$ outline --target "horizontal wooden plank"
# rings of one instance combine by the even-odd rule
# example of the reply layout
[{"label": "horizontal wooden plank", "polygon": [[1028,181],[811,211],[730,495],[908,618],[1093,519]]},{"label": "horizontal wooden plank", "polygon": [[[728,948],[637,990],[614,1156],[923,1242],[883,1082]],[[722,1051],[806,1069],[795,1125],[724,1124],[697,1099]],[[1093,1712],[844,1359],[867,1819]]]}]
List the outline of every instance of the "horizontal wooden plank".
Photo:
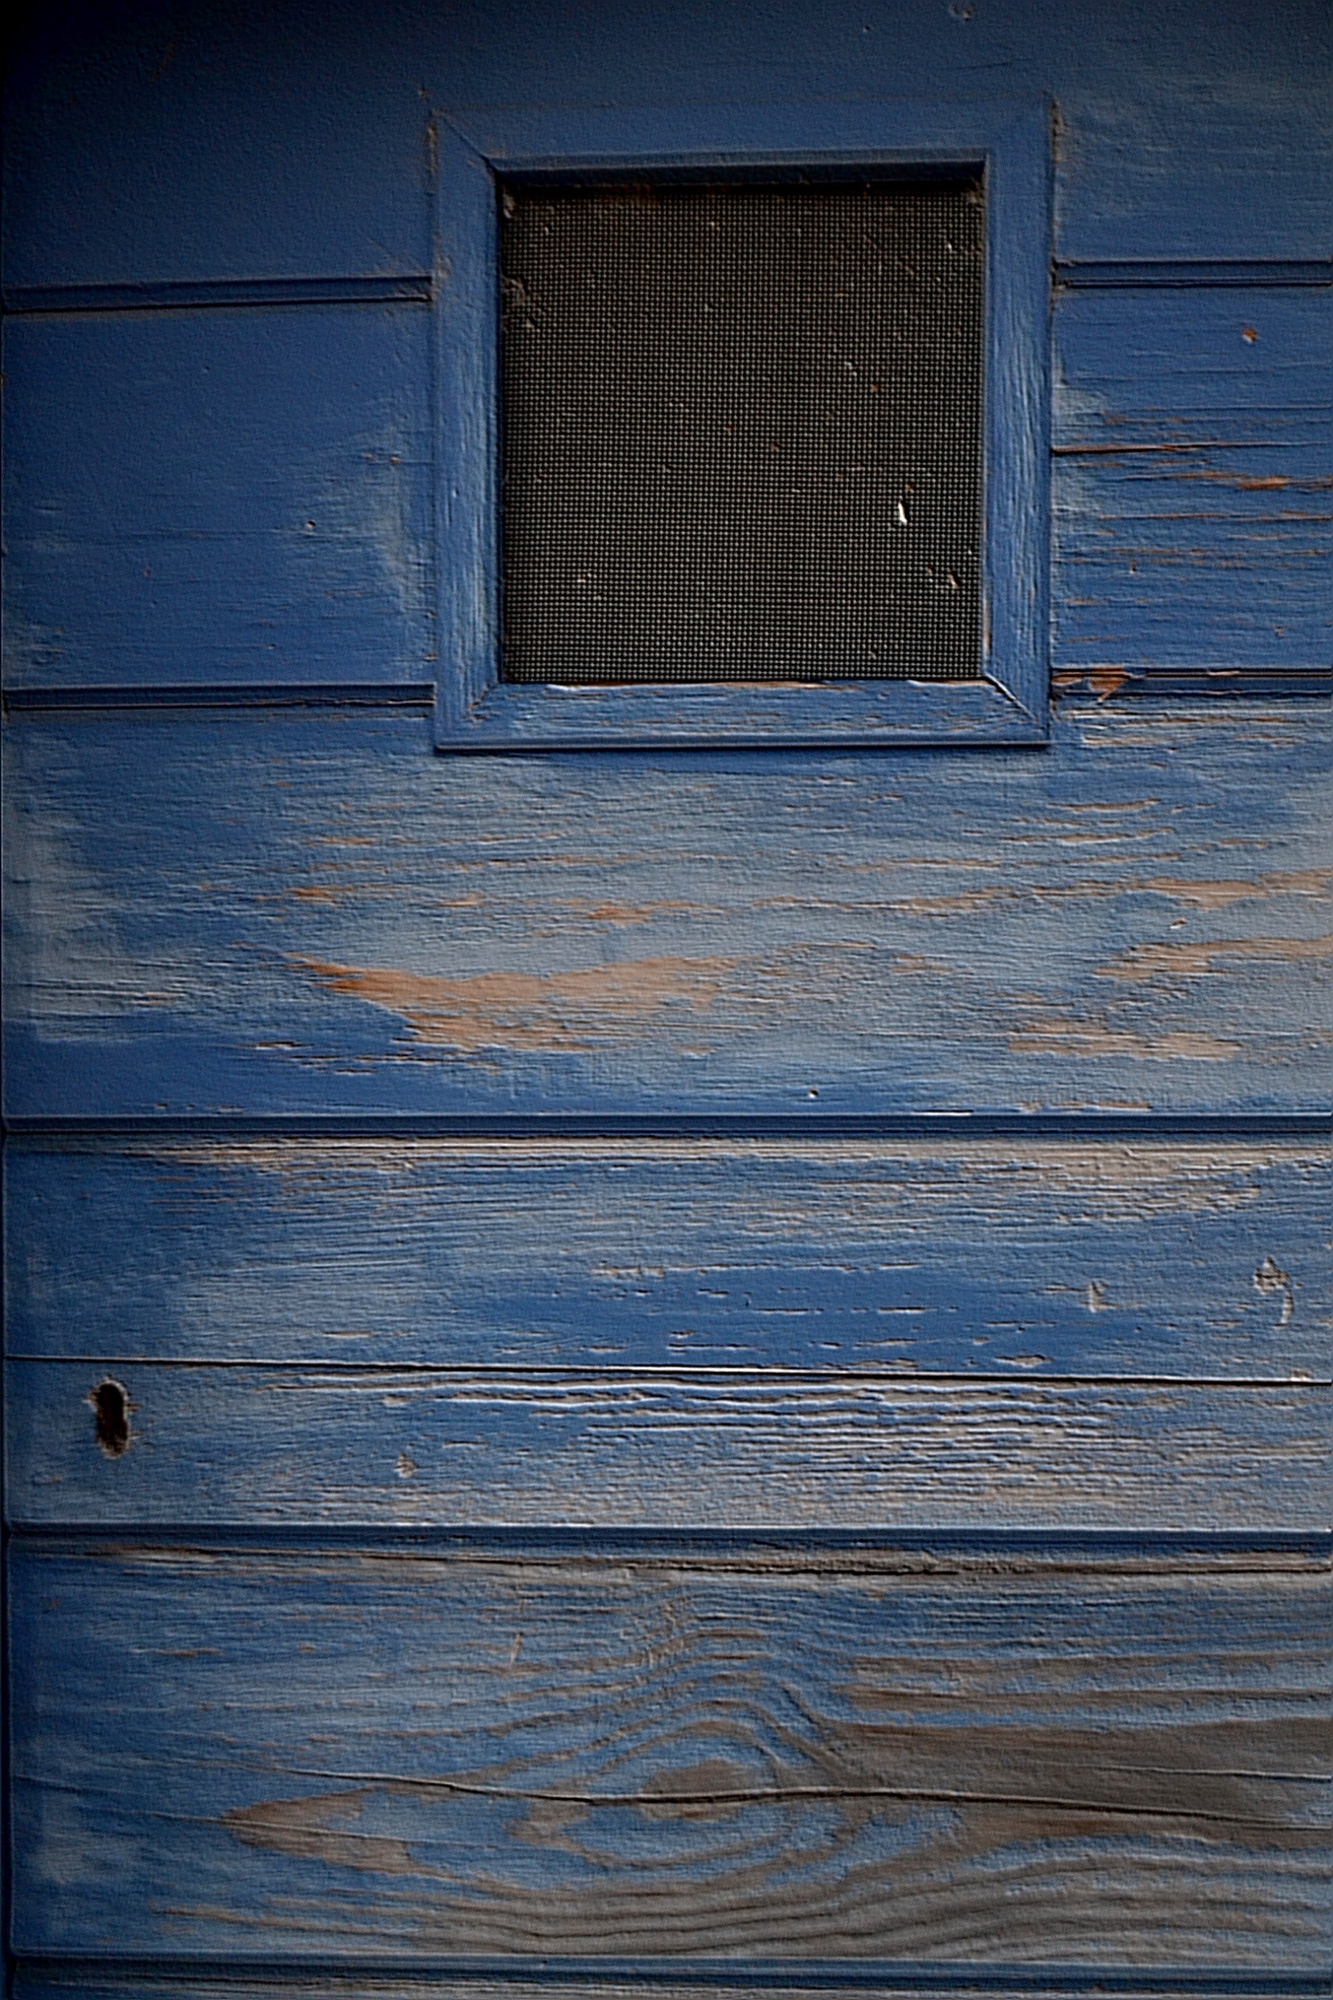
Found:
[{"label": "horizontal wooden plank", "polygon": [[1329,55],[1317,9],[1216,10],[1205,19],[1179,1],[1103,0],[1100,7],[885,4],[876,12],[829,0],[816,33],[801,8],[704,15],[682,6],[599,8],[586,16],[536,3],[508,7],[501,35],[484,0],[458,6],[446,19],[420,3],[380,15],[349,7],[319,11],[317,32],[301,5],[263,15],[179,14],[145,1],[107,15],[73,3],[48,9],[28,30],[11,71],[6,281],[13,284],[100,283],[421,270],[429,261],[424,130],[428,106],[534,102],[572,106],[897,97],[1056,98],[1059,107],[1057,247],[1064,258],[1316,258],[1330,255]]},{"label": "horizontal wooden plank", "polygon": [[875,1142],[679,1141],[459,1142],[407,1139],[186,1142],[15,1142],[6,1155],[9,1353],[95,1359],[329,1360],[520,1366],[776,1366],[823,1369],[1266,1378],[1328,1374],[1326,1308],[1333,1289],[1333,1155],[1327,1147],[1274,1143]]},{"label": "horizontal wooden plank", "polygon": [[322,33],[303,21],[301,5],[261,17],[230,16],[205,8],[184,15],[145,0],[107,14],[79,0],[64,0],[28,21],[7,75],[5,285],[408,274],[430,267],[427,110],[407,53],[382,19],[345,5],[322,16]]},{"label": "horizontal wooden plank", "polygon": [[194,1524],[852,1529],[890,1528],[1309,1531],[1326,1527],[1333,1391],[1318,1385],[920,1379],[738,1369],[614,1371],[135,1363],[112,1372],[83,1362],[12,1362],[7,1365],[8,1517],[19,1524]]},{"label": "horizontal wooden plank", "polygon": [[8,686],[430,682],[434,644],[430,619],[429,316],[420,306],[361,306],[33,317],[6,326],[6,674]]},{"label": "horizontal wooden plank", "polygon": [[[237,1975],[233,1967],[206,1964],[184,1976],[141,1966],[129,1971],[97,1962],[55,1960],[20,1962],[13,1975],[12,2000],[166,2000],[419,2000],[446,1987],[451,2000],[646,2000],[698,2000],[701,1994],[727,1995],[729,2000],[771,2000],[773,1975],[751,1985],[728,1964],[691,1969],[688,1981],[674,1980],[668,1970],[609,1977],[600,1967],[592,1976],[478,1976],[449,1965],[443,1978],[432,1969],[400,1970],[392,1974],[370,1969],[265,1968],[268,1977]],[[918,1984],[892,1967],[886,1971],[895,2000],[937,2000],[941,1992],[969,1990],[973,1975],[964,1971],[957,1986],[934,1973],[929,1984]],[[1178,1986],[1157,1987],[1149,1977],[1128,1982],[1122,1974],[1116,1981],[1116,1993],[1130,2000],[1174,2000]],[[840,1971],[836,1991],[847,2000],[882,2000],[886,1978],[864,1984]],[[805,1984],[784,1965],[780,1990],[792,2000],[825,2000],[828,1985]],[[1083,2000],[1088,1985],[1076,1975],[1068,1984],[1041,1977],[1042,2000]],[[1229,2000],[1272,2000],[1273,1987],[1256,1979],[1253,1988],[1233,1977],[1220,1986]],[[1316,1974],[1285,1980],[1283,1994],[1323,2000]]]},{"label": "horizontal wooden plank", "polygon": [[1333,654],[1333,603],[1326,583],[1333,556],[1333,290],[1269,290],[1249,295],[1232,290],[1066,294],[1057,311],[1054,510],[1056,666],[1326,667]]},{"label": "horizontal wooden plank", "polygon": [[771,1115],[804,1119],[933,1111],[1117,1111],[1276,1115],[1329,1110],[1333,713],[1317,702],[1066,708],[1048,750],[463,759],[433,754],[426,717],[352,712],[22,715],[8,731],[8,1114],[16,1118],[349,1115]]},{"label": "horizontal wooden plank", "polygon": [[248,1960],[541,1959],[725,1960],[732,1979],[764,1961],[1201,1970],[1293,1976],[1326,1968],[1331,1932],[1327,1570],[1291,1557],[1172,1568],[915,1557],[551,1558],[23,1546],[12,1558],[16,1946],[22,1952],[216,1957],[241,1974]]},{"label": "horizontal wooden plank", "polygon": [[[1190,49],[1189,9],[1178,0],[1154,8],[1151,0],[1102,0],[1098,13],[1115,35],[1089,28],[1095,16],[1084,11],[1064,17],[1066,33],[1086,32],[1067,79],[1048,66],[1057,107],[1057,256],[1074,261],[1327,260],[1333,252],[1329,218],[1333,188],[1333,150],[1326,125],[1314,147],[1303,148],[1301,133],[1320,123],[1317,106],[1333,82],[1327,43],[1316,46],[1306,30],[1301,7],[1274,11],[1260,24],[1241,10],[1215,14]],[[1058,10],[1041,9],[1039,33],[1044,39],[1058,18]],[[1200,86],[1196,96],[1184,79],[1191,73]],[[1134,41],[1119,44],[1122,28]]]},{"label": "horizontal wooden plank", "polygon": [[[601,1966],[589,1974],[550,1977],[537,1970],[527,1977],[506,1971],[488,1976],[449,1963],[442,1974],[432,1967],[386,1971],[368,1968],[290,1966],[263,1969],[267,1976],[237,1974],[230,1968],[205,1963],[185,1976],[143,1965],[127,1970],[98,1962],[57,1960],[20,1962],[13,1975],[13,2000],[67,2000],[249,2000],[418,2000],[443,1988],[458,2000],[646,2000],[699,2000],[700,1994],[728,1995],[733,2000],[769,2000],[777,1976],[790,2000],[821,2000],[830,1987],[785,1965],[756,1984],[737,1976],[730,1963],[691,1967],[684,1980],[657,1968],[647,1977],[637,1968],[611,1976]],[[932,1970],[928,1984],[903,1976],[898,1968],[874,1968],[867,1984],[840,1969],[835,1984],[846,2000],[877,2000],[888,1988],[898,2000],[933,2000],[942,1992],[975,1990],[967,1970],[955,1980]],[[1127,2000],[1169,2000],[1180,1988],[1120,1975],[1115,1990]],[[1075,1972],[1068,1982],[1042,1975],[1040,1992],[1051,2000],[1084,2000],[1087,1979]],[[1253,1986],[1231,1977],[1217,1983],[1229,2000],[1272,2000],[1273,1988],[1259,1976]],[[1285,1979],[1281,1991],[1292,2000],[1323,2000],[1316,1974]],[[1012,1969],[1006,1968],[1005,1990],[1012,1990]]]},{"label": "horizontal wooden plank", "polygon": [[[183,686],[428,686],[435,667],[427,584],[431,565],[429,347],[426,316],[410,307],[314,308],[267,313],[221,310],[38,318],[8,327],[7,685],[17,691]],[[1271,289],[1250,300],[1233,290],[1067,294],[1056,317],[1056,667],[1326,668],[1333,649],[1333,615],[1324,581],[1333,551],[1333,415],[1326,358],[1333,344],[1333,291]]]}]

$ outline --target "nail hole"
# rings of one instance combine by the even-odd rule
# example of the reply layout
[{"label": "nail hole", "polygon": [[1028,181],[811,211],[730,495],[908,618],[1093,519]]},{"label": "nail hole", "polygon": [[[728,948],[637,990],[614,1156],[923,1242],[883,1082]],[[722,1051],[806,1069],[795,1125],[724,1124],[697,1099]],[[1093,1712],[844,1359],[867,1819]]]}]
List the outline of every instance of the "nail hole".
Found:
[{"label": "nail hole", "polygon": [[97,1443],[108,1456],[114,1457],[122,1455],[128,1447],[130,1437],[128,1416],[130,1407],[124,1386],[107,1378],[95,1387],[87,1399],[95,1413]]}]

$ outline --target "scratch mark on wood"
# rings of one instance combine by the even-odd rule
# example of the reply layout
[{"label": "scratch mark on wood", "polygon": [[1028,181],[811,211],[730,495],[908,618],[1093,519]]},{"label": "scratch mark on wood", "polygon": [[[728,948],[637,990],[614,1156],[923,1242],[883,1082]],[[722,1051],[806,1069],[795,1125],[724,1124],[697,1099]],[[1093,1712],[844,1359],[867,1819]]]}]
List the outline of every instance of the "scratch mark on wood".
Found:
[{"label": "scratch mark on wood", "polygon": [[[738,1767],[714,1758],[683,1770],[669,1769],[638,1791],[546,1790],[380,1772],[346,1772],[291,1768],[291,1775],[350,1782],[357,1790],[266,1802],[223,1814],[223,1822],[243,1840],[280,1851],[334,1860],[345,1836],[336,1832],[330,1841],[323,1828],[340,1819],[355,1817],[376,1790],[492,1800],[499,1803],[568,1805],[591,1810],[634,1811],[653,1818],[673,1808],[672,1817],[714,1817],[717,1810],[763,1805],[892,1803],[995,1806],[1046,1813],[1197,1822],[1291,1833],[1291,1820],[1251,1812],[1228,1812],[1186,1802],[1156,1804],[1149,1798],[1118,1800],[1086,1795],[848,1782],[737,1787],[717,1783],[720,1776]],[[350,1851],[346,1864],[378,1870],[387,1865],[375,1849],[381,1844],[371,1835],[366,1848]],[[1255,1773],[1194,1773],[1187,1766],[1166,1767],[1159,1774],[1178,1781],[1193,1776],[1254,1778]],[[395,1872],[419,1872],[405,1843],[385,1842],[404,1851],[402,1863],[395,1857],[387,1864]],[[1105,1773],[1141,1779],[1143,1771],[1104,1765]],[[1316,1775],[1297,1774],[1288,1781],[1305,1784],[1324,1782]],[[1099,1767],[1092,1763],[1081,1770],[1086,1780],[1097,1775]],[[1013,1732],[1015,1753],[1026,1747],[1018,1732]],[[1326,1836],[1321,1828],[1316,1836],[1322,1846]]]}]

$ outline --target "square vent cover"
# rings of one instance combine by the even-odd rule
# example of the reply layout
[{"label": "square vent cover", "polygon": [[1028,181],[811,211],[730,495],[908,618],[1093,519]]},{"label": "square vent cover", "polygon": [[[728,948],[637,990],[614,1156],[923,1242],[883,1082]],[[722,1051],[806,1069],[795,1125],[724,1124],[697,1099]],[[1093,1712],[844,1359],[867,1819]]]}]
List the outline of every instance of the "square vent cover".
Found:
[{"label": "square vent cover", "polygon": [[980,538],[982,521],[985,203],[978,182],[703,184],[502,188],[503,679],[576,684],[861,679],[967,680],[981,675]]}]

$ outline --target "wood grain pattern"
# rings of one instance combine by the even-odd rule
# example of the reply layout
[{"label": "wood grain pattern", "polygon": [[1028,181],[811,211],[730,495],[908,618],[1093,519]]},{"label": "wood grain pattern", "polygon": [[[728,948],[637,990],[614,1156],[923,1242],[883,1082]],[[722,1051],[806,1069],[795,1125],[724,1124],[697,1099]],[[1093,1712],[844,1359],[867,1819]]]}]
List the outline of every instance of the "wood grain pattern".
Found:
[{"label": "wood grain pattern", "polygon": [[21,1951],[214,1956],[240,1970],[253,1958],[436,1959],[471,1953],[649,1959],[870,1961],[1316,1973],[1330,1942],[1327,1570],[1293,1556],[1171,1568],[895,1556],[624,1560],[441,1558],[418,1553],[46,1549],[21,1547],[14,1566],[14,1618],[23,1668],[14,1693]]},{"label": "wood grain pattern", "polygon": [[1091,666],[1326,667],[1333,656],[1333,602],[1327,581],[1333,554],[1333,399],[1329,391],[1333,349],[1333,290],[1222,290],[1066,294],[1058,307],[1054,502],[1057,584],[1054,592],[1056,669],[1085,671]]},{"label": "wood grain pattern", "polygon": [[6,676],[11,687],[430,681],[434,643],[430,619],[429,320],[422,308],[405,305],[35,316],[11,321],[6,328]]},{"label": "wood grain pattern", "polygon": [[[3,283],[46,305],[7,329],[7,673],[27,698],[157,702],[141,712],[25,712],[7,733],[7,1113],[24,1131],[7,1174],[10,1819],[19,2000],[277,2000],[280,1994],[559,2000],[1020,1992],[1326,1996],[1332,1935],[1328,1551],[1333,719],[1319,702],[1115,703],[1125,675],[1328,670],[1330,524],[1330,201],[1328,26],[1319,8],[995,0],[735,7],[468,0],[439,7],[55,0],[20,26],[8,79]],[[432,161],[451,109],[544,102],[576,128],[729,104],[847,107],[938,97],[1052,103],[1056,270],[1115,282],[1055,298],[1055,667],[1103,703],[1062,702],[1049,751],[435,757],[426,713],[387,712],[434,670],[434,513],[451,498],[424,291],[451,282],[432,224]],[[175,701],[327,698],[337,688],[384,711],[186,713]],[[659,1121],[672,1140],[516,1138],[564,1117],[595,1133]],[[735,1119],[783,1125],[784,1140],[684,1139]],[[423,1138],[458,1119],[505,1138]]]},{"label": "wood grain pattern", "polygon": [[1049,751],[484,759],[434,757],[425,717],[316,712],[20,718],[9,733],[7,1110],[16,1118],[450,1114],[768,1114],[793,1119],[941,1110],[1327,1113],[1329,1101],[1333,715],[1313,703],[1067,710]]},{"label": "wood grain pattern", "polygon": [[120,1364],[135,1360],[328,1361],[519,1367],[791,1367],[812,1370],[1273,1379],[1328,1374],[1333,1155],[1301,1143],[725,1141],[445,1141],[390,1138],[375,1140],[17,1142],[7,1153],[9,1353]]},{"label": "wood grain pattern", "polygon": [[[1328,1384],[1025,1382],[746,1370],[544,1370],[137,1363],[112,1371],[85,1362],[8,1363],[7,1489],[9,1518],[20,1525],[312,1524],[493,1527],[871,1529],[1321,1530],[1326,1525],[1333,1396]],[[112,1442],[98,1420],[95,1392],[109,1377],[129,1428]]]}]

